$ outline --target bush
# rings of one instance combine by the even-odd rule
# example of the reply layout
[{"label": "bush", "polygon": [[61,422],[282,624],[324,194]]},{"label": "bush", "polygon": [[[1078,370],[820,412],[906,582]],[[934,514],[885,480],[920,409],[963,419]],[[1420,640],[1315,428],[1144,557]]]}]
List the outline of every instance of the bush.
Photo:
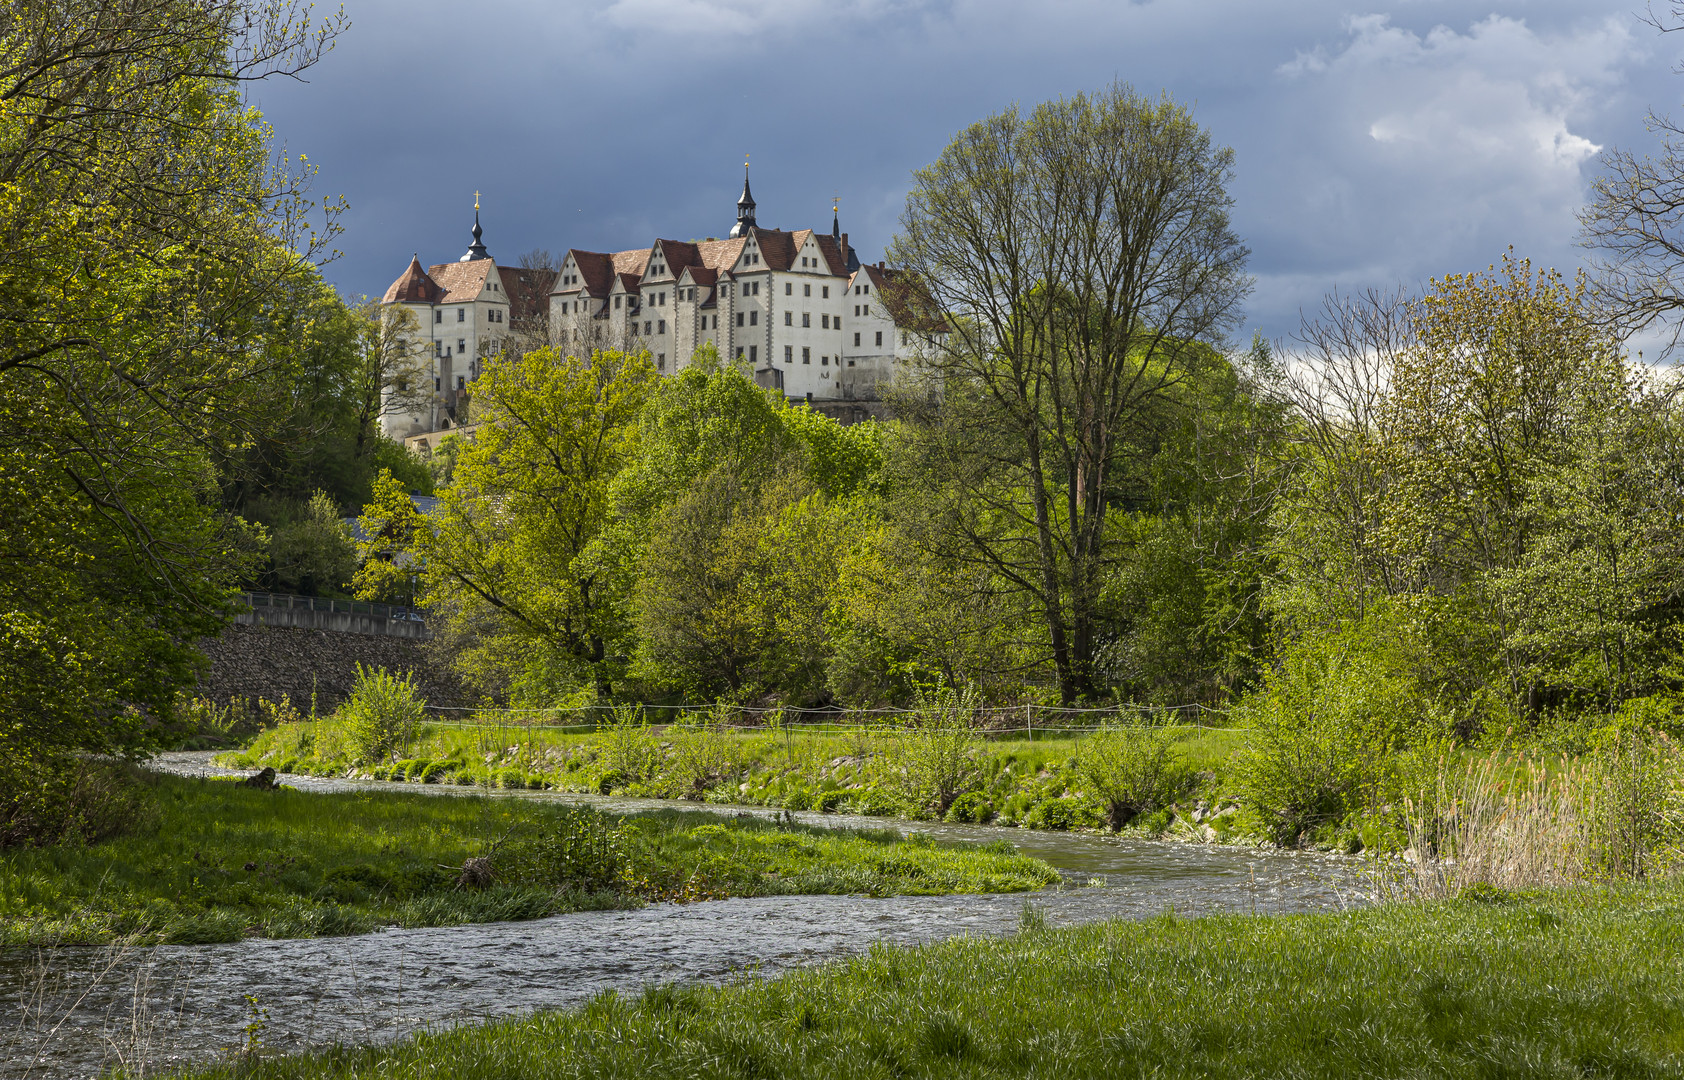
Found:
[{"label": "bush", "polygon": [[615,708],[611,716],[599,725],[596,743],[597,763],[605,795],[609,778],[614,777],[613,787],[652,779],[659,770],[661,763],[661,753],[641,706],[621,706]]},{"label": "bush", "polygon": [[0,767],[0,848],[22,845],[45,846],[66,843],[92,843],[154,827],[159,813],[148,787],[140,780],[135,769],[125,763],[100,759],[60,758]]},{"label": "bush", "polygon": [[959,796],[953,801],[945,817],[948,821],[962,823],[983,823],[993,816],[993,804],[985,792],[973,791]]},{"label": "bush", "polygon": [[673,748],[665,764],[666,790],[670,797],[701,799],[709,789],[722,782],[735,781],[745,768],[741,743],[732,733],[729,724],[732,714],[728,708],[721,704],[709,714],[693,714],[667,729]]},{"label": "bush", "polygon": [[556,890],[567,889],[593,891],[628,888],[631,881],[631,864],[624,850],[624,826],[616,819],[588,808],[565,808],[540,830],[511,842],[505,849],[492,855],[500,880]]},{"label": "bush", "polygon": [[1189,774],[1179,760],[1168,728],[1105,726],[1079,742],[1075,770],[1088,788],[1106,805],[1108,823],[1113,832],[1120,829],[1141,812],[1153,810],[1172,802],[1188,784]]},{"label": "bush", "polygon": [[973,685],[961,693],[944,686],[934,694],[926,696],[902,724],[887,750],[888,775],[899,785],[902,795],[915,811],[933,811],[936,817],[944,817],[956,798],[975,787],[982,776],[974,758],[979,743],[972,723],[980,705],[977,690]]},{"label": "bush", "polygon": [[397,675],[382,669],[365,669],[359,663],[357,679],[350,696],[334,714],[334,719],[343,730],[354,761],[365,763],[383,762],[396,751],[409,743],[424,715],[424,704],[417,696],[412,673]]},{"label": "bush", "polygon": [[1097,824],[1097,815],[1077,800],[1069,798],[1051,798],[1035,803],[1023,817],[1023,825],[1030,829],[1061,830]]},{"label": "bush", "polygon": [[1343,821],[1350,813],[1377,808],[1384,790],[1394,781],[1397,755],[1413,737],[1429,737],[1439,725],[1410,674],[1399,641],[1407,636],[1394,619],[1375,616],[1328,633],[1305,635],[1281,648],[1279,667],[1268,675],[1264,689],[1241,702],[1238,712],[1244,725],[1253,729],[1251,748],[1237,762],[1240,793],[1260,824],[1276,843],[1293,844],[1318,826]]}]

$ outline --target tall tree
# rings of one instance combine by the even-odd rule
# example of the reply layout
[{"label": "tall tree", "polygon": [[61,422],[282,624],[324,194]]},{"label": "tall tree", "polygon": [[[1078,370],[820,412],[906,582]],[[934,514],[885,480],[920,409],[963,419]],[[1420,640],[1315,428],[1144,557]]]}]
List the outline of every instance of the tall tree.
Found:
[{"label": "tall tree", "polygon": [[1211,355],[1209,350],[1236,321],[1250,282],[1242,271],[1248,252],[1229,227],[1232,152],[1215,146],[1185,108],[1166,98],[1152,101],[1119,84],[1104,91],[1041,104],[1026,116],[1014,107],[964,130],[932,165],[918,172],[889,255],[907,269],[902,289],[950,315],[946,333],[931,337],[926,408],[912,412],[915,423],[947,431],[927,461],[945,481],[932,485],[946,512],[942,530],[929,535],[958,541],[949,554],[975,562],[1033,597],[1043,619],[1062,699],[1070,702],[1100,693],[1094,669],[1101,581],[1115,551],[1105,520],[1118,494],[1119,461],[1147,411]]},{"label": "tall tree", "polygon": [[242,81],[305,70],[328,48],[343,19],[311,24],[307,9],[281,0],[18,0],[0,15],[0,763],[0,804],[19,790],[12,782],[72,750],[134,752],[146,745],[140,716],[166,711],[178,687],[192,679],[195,637],[218,629],[248,546],[237,521],[219,513],[218,467],[272,411],[297,356],[283,330],[291,284],[311,278],[332,228],[305,229],[307,169],[273,157],[268,129],[239,96]]}]

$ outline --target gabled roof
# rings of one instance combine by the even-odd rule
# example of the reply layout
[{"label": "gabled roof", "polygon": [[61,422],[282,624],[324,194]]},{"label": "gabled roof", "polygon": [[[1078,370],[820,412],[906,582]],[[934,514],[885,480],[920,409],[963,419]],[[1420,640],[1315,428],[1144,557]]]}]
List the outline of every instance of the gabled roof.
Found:
[{"label": "gabled roof", "polygon": [[933,297],[916,281],[898,270],[885,268],[880,264],[863,264],[850,280],[850,285],[856,283],[861,275],[865,275],[897,328],[925,333],[945,333],[949,329]]},{"label": "gabled roof", "polygon": [[[608,295],[617,275],[632,274],[639,279],[644,274],[650,252],[648,248],[612,253],[604,253],[570,249],[567,254],[577,268],[584,291],[597,298]],[[574,286],[560,287],[558,277],[558,286],[553,292],[575,292]]]},{"label": "gabled roof", "polygon": [[679,282],[687,281],[693,284],[711,286],[718,280],[718,270],[698,265],[691,265],[685,267],[679,276]]},{"label": "gabled roof", "polygon": [[444,289],[422,269],[416,255],[406,270],[388,289],[384,295],[382,302],[387,304],[396,303],[419,303],[434,304],[440,302],[445,293]]},{"label": "gabled roof", "polygon": [[817,234],[815,240],[828,265],[831,274],[840,277],[847,276],[847,259],[837,238],[829,234]]},{"label": "gabled roof", "polygon": [[547,312],[547,287],[556,272],[515,267],[499,266],[498,271],[501,279],[503,292],[508,296],[510,307],[510,320],[516,322],[545,316]]},{"label": "gabled roof", "polygon": [[430,275],[445,290],[445,294],[437,303],[458,303],[477,300],[485,289],[488,277],[496,267],[491,259],[477,259],[470,261],[434,265],[429,270]]},{"label": "gabled roof", "polygon": [[701,263],[701,259],[697,244],[692,242],[657,239],[654,246],[660,249],[665,259],[666,270],[675,277],[680,274],[685,267]]},{"label": "gabled roof", "polygon": [[739,237],[730,239],[706,241],[696,244],[698,255],[703,266],[716,271],[727,271],[736,264],[747,238]]}]

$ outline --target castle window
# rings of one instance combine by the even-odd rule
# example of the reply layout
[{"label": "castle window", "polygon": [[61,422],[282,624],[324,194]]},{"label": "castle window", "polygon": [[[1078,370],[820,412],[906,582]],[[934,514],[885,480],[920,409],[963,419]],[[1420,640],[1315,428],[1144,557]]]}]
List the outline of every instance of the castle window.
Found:
[{"label": "castle window", "polygon": [[862,286],[863,294],[869,295],[869,284],[867,284]]},{"label": "castle window", "polygon": [[651,321],[644,321],[644,333],[646,337],[651,334]]},{"label": "castle window", "polygon": [[855,316],[860,316],[860,309],[859,305],[854,305],[854,310]]},{"label": "castle window", "polygon": [[465,388],[465,377],[460,375],[457,378],[457,389],[461,390]]},{"label": "castle window", "polygon": [[880,347],[883,343],[883,333],[879,330],[875,335],[875,345]]},{"label": "castle window", "polygon": [[666,358],[664,353],[660,353],[657,360],[658,370],[664,371],[666,366]]},{"label": "castle window", "polygon": [[458,339],[456,352],[459,354],[465,353],[465,339]]},{"label": "castle window", "polygon": [[906,332],[902,332],[900,336],[900,342],[901,346],[906,346],[909,342],[909,336]]},{"label": "castle window", "polygon": [[442,323],[442,310],[435,309],[434,313],[435,317],[434,322],[438,324]]},{"label": "castle window", "polygon": [[829,286],[822,286],[822,298],[829,298],[829,292],[830,294]]},{"label": "castle window", "polygon": [[821,356],[821,366],[829,366],[829,356]]},{"label": "castle window", "polygon": [[861,345],[861,335],[859,332],[855,332],[853,336],[855,341],[853,342],[856,347]]},{"label": "castle window", "polygon": [[758,310],[750,310],[750,315],[749,324],[752,326],[757,325],[758,319]]},{"label": "castle window", "polygon": [[621,308],[621,302],[623,297],[616,295],[614,299],[614,308],[617,310]]},{"label": "castle window", "polygon": [[867,304],[862,306],[862,311],[864,315],[869,316],[870,312],[869,304]]},{"label": "castle window", "polygon": [[789,326],[793,326],[793,312],[786,309],[785,316],[785,321],[784,325]]},{"label": "castle window", "polygon": [[465,308],[458,308],[457,310],[458,322],[460,323],[465,321]]},{"label": "castle window", "polygon": [[786,282],[785,296],[793,295],[793,284]]},{"label": "castle window", "polygon": [[784,348],[784,361],[787,365],[793,362],[793,346],[787,345]]},{"label": "castle window", "polygon": [[804,347],[802,349],[802,364],[811,364],[810,347]]},{"label": "castle window", "polygon": [[745,314],[742,312],[738,312],[736,316],[736,325],[740,327],[745,326]]},{"label": "castle window", "polygon": [[666,325],[665,320],[659,320],[657,332],[664,335],[666,332]]},{"label": "castle window", "polygon": [[831,316],[827,313],[821,314],[821,320],[822,328],[830,329],[831,321]]},{"label": "castle window", "polygon": [[847,361],[847,367],[854,367],[856,362],[852,358]]},{"label": "castle window", "polygon": [[751,364],[757,362],[757,346],[750,345],[749,348],[749,360]]},{"label": "castle window", "polygon": [[804,312],[802,315],[802,327],[811,327],[810,314]]},{"label": "castle window", "polygon": [[811,288],[812,288],[810,284],[804,284],[804,296],[810,297],[812,295]]},{"label": "castle window", "polygon": [[736,349],[736,354],[735,354],[738,359],[742,358],[744,353],[744,346],[737,346]]},{"label": "castle window", "polygon": [[441,390],[442,379],[435,376],[435,392]]}]

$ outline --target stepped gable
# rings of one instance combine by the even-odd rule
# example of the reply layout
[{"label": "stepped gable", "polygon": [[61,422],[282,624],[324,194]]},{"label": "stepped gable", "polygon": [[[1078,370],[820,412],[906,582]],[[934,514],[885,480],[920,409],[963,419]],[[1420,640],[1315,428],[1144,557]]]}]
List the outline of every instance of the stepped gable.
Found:
[{"label": "stepped gable", "polygon": [[485,287],[487,278],[496,265],[489,259],[477,259],[470,261],[434,265],[429,271],[434,280],[446,291],[440,303],[460,303],[478,300]]},{"label": "stepped gable", "polygon": [[391,285],[383,296],[382,303],[417,303],[434,304],[440,302],[446,291],[420,266],[417,255],[413,257],[410,265],[400,277]]}]

